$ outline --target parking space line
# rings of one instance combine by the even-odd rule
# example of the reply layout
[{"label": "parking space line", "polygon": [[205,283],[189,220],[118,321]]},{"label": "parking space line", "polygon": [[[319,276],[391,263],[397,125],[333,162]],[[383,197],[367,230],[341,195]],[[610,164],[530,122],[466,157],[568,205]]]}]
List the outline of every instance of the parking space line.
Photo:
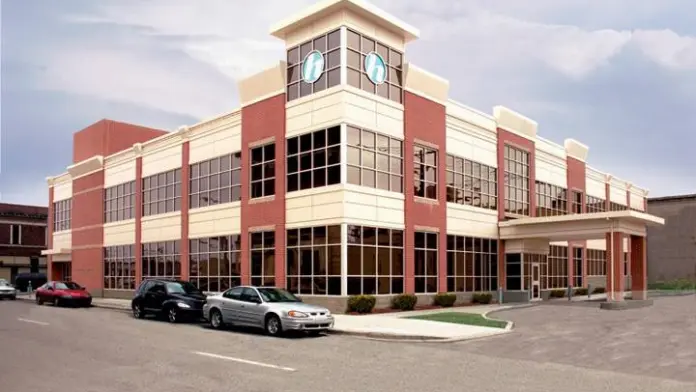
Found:
[{"label": "parking space line", "polygon": [[274,369],[279,370],[290,372],[295,372],[297,369],[286,367],[280,366],[259,362],[252,361],[239,358],[232,357],[226,356],[210,353],[205,352],[193,351],[192,353],[202,356],[206,356],[206,357],[224,360],[236,362],[251,365]]},{"label": "parking space line", "polygon": [[21,318],[17,318],[18,321],[35,324],[45,326],[51,325],[50,324],[45,322],[33,320]]}]

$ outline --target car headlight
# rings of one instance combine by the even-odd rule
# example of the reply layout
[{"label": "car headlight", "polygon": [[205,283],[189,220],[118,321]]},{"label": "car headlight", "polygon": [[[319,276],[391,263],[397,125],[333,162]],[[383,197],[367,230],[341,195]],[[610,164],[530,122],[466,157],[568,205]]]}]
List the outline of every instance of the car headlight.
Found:
[{"label": "car headlight", "polygon": [[331,312],[327,310],[325,313],[326,316],[331,316]]},{"label": "car headlight", "polygon": [[309,316],[308,314],[301,312],[292,310],[288,312],[288,316],[292,318],[308,318]]},{"label": "car headlight", "polygon": [[190,307],[191,306],[187,304],[182,302],[177,302],[177,306],[180,308],[185,309],[189,309]]}]

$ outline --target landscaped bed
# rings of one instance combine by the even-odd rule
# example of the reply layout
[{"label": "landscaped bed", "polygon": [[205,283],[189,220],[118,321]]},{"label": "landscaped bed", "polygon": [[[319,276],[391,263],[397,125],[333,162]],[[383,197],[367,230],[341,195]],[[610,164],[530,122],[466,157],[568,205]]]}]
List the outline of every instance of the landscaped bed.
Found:
[{"label": "landscaped bed", "polygon": [[506,321],[488,319],[479,314],[456,312],[442,312],[416,316],[410,316],[405,318],[449,323],[487,327],[498,328],[504,328],[508,325]]}]

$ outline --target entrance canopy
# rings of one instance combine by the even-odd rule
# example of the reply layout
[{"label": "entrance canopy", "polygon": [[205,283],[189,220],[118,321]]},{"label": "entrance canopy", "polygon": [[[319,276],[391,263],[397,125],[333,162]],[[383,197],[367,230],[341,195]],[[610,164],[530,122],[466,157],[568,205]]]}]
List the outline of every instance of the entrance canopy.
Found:
[{"label": "entrance canopy", "polygon": [[631,235],[646,236],[646,225],[664,225],[664,219],[650,214],[631,210],[618,211],[578,214],[544,217],[533,217],[516,219],[505,221],[499,223],[500,239],[506,240],[511,239],[523,239],[544,238],[550,241],[565,241],[599,239],[604,239],[607,233],[614,232],[619,232]]}]

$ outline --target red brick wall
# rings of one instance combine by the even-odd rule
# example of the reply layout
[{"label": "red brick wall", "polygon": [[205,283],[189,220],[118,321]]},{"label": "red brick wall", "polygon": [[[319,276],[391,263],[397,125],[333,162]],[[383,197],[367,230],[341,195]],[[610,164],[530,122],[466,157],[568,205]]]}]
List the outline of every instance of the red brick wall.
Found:
[{"label": "red brick wall", "polygon": [[[586,199],[585,195],[586,189],[586,163],[573,157],[566,156],[567,174],[567,183],[569,202],[567,203],[568,207],[568,212],[572,213],[573,204],[570,199],[573,195],[572,191],[579,191],[583,193],[582,202],[582,211],[586,212]],[[574,248],[586,248],[586,241],[573,241],[569,242],[568,253],[568,268],[569,274],[568,279],[568,284],[574,286],[574,278],[575,274],[574,261]],[[586,279],[585,275],[586,267],[586,260],[585,251],[583,251],[583,275],[582,280],[583,286],[586,286]]]},{"label": "red brick wall", "polygon": [[102,260],[103,252],[103,220],[104,208],[103,197],[104,171],[102,170],[73,180],[72,239],[72,279],[90,290],[103,289],[103,264]]},{"label": "red brick wall", "polygon": [[11,240],[11,226],[13,225],[7,224],[0,224],[0,244],[10,244]]},{"label": "red brick wall", "polygon": [[166,131],[130,124],[103,119],[77,132],[73,136],[73,164],[82,161],[96,155],[101,155],[106,156],[126,149],[137,143],[141,143],[152,139],[167,133]]},{"label": "red brick wall", "polygon": [[[446,236],[447,232],[446,221],[447,210],[446,201],[446,108],[442,105],[409,92],[404,92],[404,156],[405,234],[404,243],[405,273],[404,292],[413,293],[415,289],[414,242],[415,231],[417,226],[423,226],[439,230],[439,283],[439,291],[447,291],[447,271]],[[413,156],[414,144],[417,139],[438,148],[438,180],[438,200],[414,198],[414,160]]]},{"label": "red brick wall", "polygon": [[22,245],[29,246],[39,246],[43,248],[47,245],[46,242],[46,229],[44,226],[26,225],[21,225],[21,235]]},{"label": "red brick wall", "polygon": [[[285,110],[286,94],[281,94],[242,108],[242,148],[241,155],[242,159],[241,186],[242,197],[241,206],[241,230],[242,262],[241,268],[242,284],[250,283],[249,228],[271,226],[275,228],[275,266],[276,286],[285,288],[285,244],[286,240],[285,225],[285,204],[286,182],[285,166],[286,160],[285,123],[286,117]],[[250,145],[254,146],[258,141],[274,138],[276,152],[275,169],[276,178],[275,187],[275,196],[261,199],[250,200],[250,173],[249,169],[250,155]]]},{"label": "red brick wall", "polygon": [[181,280],[188,280],[190,271],[189,246],[189,190],[190,184],[189,177],[190,165],[189,167],[190,145],[188,141],[187,141],[182,144],[182,152],[181,175],[182,184],[181,191],[181,233],[180,248],[181,270]]}]

